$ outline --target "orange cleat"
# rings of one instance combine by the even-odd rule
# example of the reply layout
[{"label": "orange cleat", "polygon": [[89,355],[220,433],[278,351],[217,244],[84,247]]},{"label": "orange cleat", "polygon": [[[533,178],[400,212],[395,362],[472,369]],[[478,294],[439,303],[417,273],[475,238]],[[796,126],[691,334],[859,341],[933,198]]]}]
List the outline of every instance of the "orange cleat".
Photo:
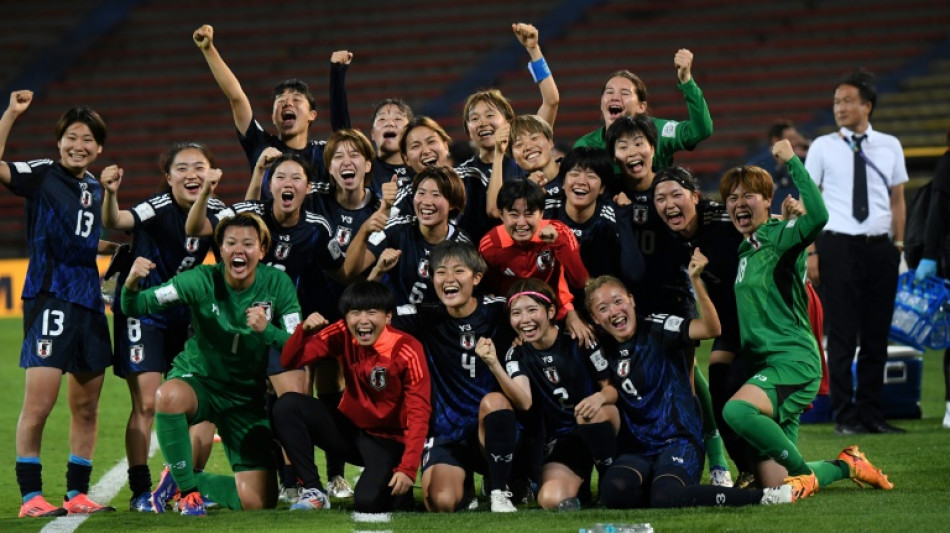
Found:
[{"label": "orange cleat", "polygon": [[69,512],[61,507],[56,507],[51,504],[40,494],[23,503],[19,513],[19,518],[30,517],[56,517],[65,515]]},{"label": "orange cleat", "polygon": [[796,476],[789,476],[784,479],[784,484],[792,486],[792,502],[809,497],[819,490],[819,484],[817,478],[813,472]]},{"label": "orange cleat", "polygon": [[70,515],[75,514],[92,514],[102,512],[114,512],[116,508],[109,506],[103,506],[89,499],[86,494],[81,493],[70,499],[64,500],[63,507],[67,510]]},{"label": "orange cleat", "polygon": [[890,490],[894,488],[894,484],[889,481],[887,475],[868,461],[864,453],[860,451],[857,445],[853,445],[846,447],[839,455],[837,459],[846,462],[849,466],[851,479],[858,485],[865,489],[868,485],[885,490]]}]

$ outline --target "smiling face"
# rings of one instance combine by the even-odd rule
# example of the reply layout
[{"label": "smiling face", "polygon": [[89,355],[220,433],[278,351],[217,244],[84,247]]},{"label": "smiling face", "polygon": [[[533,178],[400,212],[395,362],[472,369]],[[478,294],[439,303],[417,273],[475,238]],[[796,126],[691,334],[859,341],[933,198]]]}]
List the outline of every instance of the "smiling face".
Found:
[{"label": "smiling face", "polygon": [[568,203],[575,208],[579,210],[585,209],[596,203],[597,199],[605,190],[605,186],[599,175],[592,169],[578,167],[574,167],[565,173],[563,183],[564,193]]},{"label": "smiling face", "polygon": [[473,298],[474,289],[480,282],[482,278],[482,273],[477,274],[457,257],[447,256],[443,262],[435,267],[432,280],[436,294],[453,316],[468,316],[477,306],[477,299]]},{"label": "smiling face", "polygon": [[421,172],[426,166],[448,166],[449,147],[447,142],[434,130],[425,126],[418,126],[409,131],[406,136],[406,164],[417,173]]},{"label": "smiling face", "polygon": [[633,181],[638,189],[650,187],[653,175],[652,166],[655,149],[644,135],[637,133],[632,135],[624,135],[618,138],[614,146],[614,157],[620,166],[625,177]]},{"label": "smiling face", "polygon": [[371,137],[382,157],[400,152],[399,151],[399,138],[409,121],[408,117],[404,111],[398,106],[394,104],[387,104],[380,108],[376,114],[371,130]]},{"label": "smiling face", "polygon": [[282,213],[286,215],[298,214],[308,191],[309,184],[305,170],[295,161],[286,160],[282,162],[274,168],[269,185],[273,200],[273,209],[275,213]]},{"label": "smiling face", "polygon": [[765,198],[762,194],[748,190],[740,180],[726,198],[726,206],[729,217],[739,232],[746,237],[752,234],[762,225],[768,223],[772,197]]},{"label": "smiling face", "polygon": [[519,198],[513,202],[511,209],[505,208],[501,209],[502,222],[506,231],[515,242],[525,242],[530,241],[537,231],[542,218],[543,213],[539,210],[528,210],[525,199]]},{"label": "smiling face", "polygon": [[173,197],[178,205],[184,208],[190,208],[197,199],[206,174],[211,165],[205,154],[197,148],[186,148],[178,152],[174,157],[169,167],[169,171],[166,175],[166,180],[171,190]]},{"label": "smiling face", "polygon": [[601,98],[600,106],[605,125],[608,129],[617,118],[624,116],[632,116],[644,113],[646,109],[646,102],[640,102],[634,83],[628,78],[617,76],[610,79],[605,86]]},{"label": "smiling face", "polygon": [[516,296],[514,300],[510,302],[509,311],[510,324],[523,340],[530,343],[537,348],[543,348],[553,343],[557,333],[554,321],[555,313],[554,306],[546,307],[529,295]]},{"label": "smiling face", "polygon": [[451,208],[448,200],[440,190],[436,181],[432,179],[423,179],[418,185],[413,197],[413,204],[416,215],[420,224],[424,226],[437,226],[448,222],[449,214]]},{"label": "smiling face", "polygon": [[695,232],[698,220],[696,216],[696,207],[699,201],[699,191],[691,191],[676,181],[668,180],[657,183],[654,192],[654,203],[660,218],[674,231],[688,238]]},{"label": "smiling face", "polygon": [[589,299],[589,310],[594,322],[600,326],[617,341],[622,342],[632,339],[636,332],[636,324],[635,305],[632,297],[625,288],[613,282],[608,282],[595,289]]},{"label": "smiling face", "polygon": [[529,173],[537,170],[541,170],[545,168],[551,160],[554,147],[553,141],[540,132],[525,132],[513,139],[511,147],[514,160],[519,167]]},{"label": "smiling face", "polygon": [[241,290],[248,288],[253,284],[256,272],[256,267],[266,251],[262,245],[258,233],[255,228],[246,226],[229,226],[225,230],[220,249],[222,260],[225,266],[225,280],[232,289]]},{"label": "smiling face", "polygon": [[868,101],[863,101],[859,89],[852,85],[842,84],[835,90],[834,97],[834,104],[833,109],[836,123],[839,127],[843,127],[861,133],[866,129],[872,108],[872,104]]},{"label": "smiling face", "polygon": [[469,111],[466,123],[466,127],[471,140],[477,145],[482,152],[493,150],[495,145],[494,133],[498,128],[508,123],[503,113],[494,106],[484,101],[479,101],[472,106]]},{"label": "smiling face", "polygon": [[337,145],[330,162],[329,172],[338,187],[345,191],[351,191],[363,189],[365,176],[370,171],[372,163],[368,161],[351,141],[343,141]]},{"label": "smiling face", "polygon": [[284,139],[306,133],[312,121],[316,119],[317,113],[311,106],[305,95],[291,89],[287,89],[273,100],[272,120],[277,128],[280,138]]},{"label": "smiling face", "polygon": [[68,170],[73,176],[81,176],[86,169],[93,163],[102,151],[102,147],[96,140],[89,126],[82,122],[72,122],[65,130],[57,143],[60,156],[60,164]]},{"label": "smiling face", "polygon": [[372,346],[379,338],[385,329],[386,325],[390,323],[392,314],[380,309],[369,309],[365,310],[351,310],[346,313],[344,318],[346,326],[348,330],[360,346]]}]

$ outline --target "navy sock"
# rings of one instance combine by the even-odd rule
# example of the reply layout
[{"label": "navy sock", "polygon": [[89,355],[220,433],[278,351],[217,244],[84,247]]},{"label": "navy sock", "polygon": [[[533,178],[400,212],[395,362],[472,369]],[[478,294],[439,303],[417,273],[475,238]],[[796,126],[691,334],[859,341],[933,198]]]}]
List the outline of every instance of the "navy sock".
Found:
[{"label": "navy sock", "polygon": [[489,479],[489,492],[496,489],[501,490],[505,489],[511,476],[513,459],[517,441],[516,418],[514,412],[506,409],[490,413],[484,418],[485,448],[487,456]]},{"label": "navy sock", "polygon": [[71,454],[67,463],[66,482],[67,495],[70,499],[80,493],[88,493],[92,468],[92,464],[91,460],[79,457]]},{"label": "navy sock", "polygon": [[16,477],[24,503],[36,495],[42,494],[42,466],[38,458],[17,458],[15,466]]},{"label": "navy sock", "polygon": [[135,466],[131,466],[128,470],[128,475],[129,483],[133,498],[150,491],[152,482],[148,465],[137,465]]},{"label": "navy sock", "polygon": [[604,469],[611,464],[616,453],[616,437],[612,425],[608,422],[598,422],[600,423],[584,424],[577,425],[580,437],[592,454],[594,461],[594,465],[597,469],[599,474],[602,474]]}]

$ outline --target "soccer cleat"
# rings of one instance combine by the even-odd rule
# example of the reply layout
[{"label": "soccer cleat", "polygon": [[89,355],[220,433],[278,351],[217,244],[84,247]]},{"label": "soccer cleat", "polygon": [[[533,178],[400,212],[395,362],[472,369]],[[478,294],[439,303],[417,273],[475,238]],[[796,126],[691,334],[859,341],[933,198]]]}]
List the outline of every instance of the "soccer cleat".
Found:
[{"label": "soccer cleat", "polygon": [[791,486],[792,496],[792,502],[806,498],[818,491],[819,487],[817,478],[813,472],[796,476],[789,476],[784,479],[784,484]]},{"label": "soccer cleat", "polygon": [[792,486],[788,484],[784,484],[778,487],[768,488],[763,489],[763,496],[760,503],[763,505],[770,505],[790,503],[794,503]]},{"label": "soccer cleat", "polygon": [[339,475],[333,477],[327,485],[327,492],[330,497],[337,498],[351,498],[354,494],[353,490],[345,478]]},{"label": "soccer cleat", "polygon": [[726,487],[733,487],[733,481],[729,470],[720,466],[711,467],[709,474],[711,486]]},{"label": "soccer cleat", "polygon": [[517,508],[511,502],[512,493],[508,491],[499,489],[491,490],[490,497],[491,507],[491,512],[500,513],[505,513],[516,512]]},{"label": "soccer cleat", "polygon": [[738,477],[733,485],[735,488],[746,489],[758,488],[759,485],[755,475],[750,472],[740,472]]},{"label": "soccer cleat", "polygon": [[300,489],[299,485],[295,485],[287,487],[281,485],[280,488],[278,499],[279,502],[291,504],[295,503],[299,497]]},{"label": "soccer cleat", "polygon": [[40,493],[22,504],[19,513],[19,518],[30,517],[55,517],[67,515],[68,511],[62,507],[56,507],[51,504]]},{"label": "soccer cleat", "polygon": [[89,499],[87,495],[83,493],[79,493],[74,498],[64,499],[63,507],[67,510],[69,515],[76,514],[92,514],[102,512],[111,512],[116,511],[114,507],[101,505]]},{"label": "soccer cleat", "polygon": [[130,511],[135,512],[156,512],[152,503],[152,496],[151,492],[140,493],[138,496],[130,498]]},{"label": "soccer cleat", "polygon": [[207,514],[204,500],[199,492],[195,491],[183,495],[179,502],[178,510],[181,515],[188,516],[204,516]]},{"label": "soccer cleat", "polygon": [[307,510],[330,509],[331,503],[327,495],[322,491],[316,488],[304,488],[300,493],[299,499],[290,506],[290,510]]},{"label": "soccer cleat", "polygon": [[160,481],[156,487],[152,492],[151,502],[156,513],[163,513],[169,501],[172,500],[178,491],[178,487],[171,474],[170,469],[166,466],[161,475]]},{"label": "soccer cleat", "polygon": [[847,447],[839,454],[838,459],[845,462],[849,465],[850,473],[850,477],[855,483],[863,488],[869,485],[885,490],[891,490],[895,486],[888,480],[888,476],[884,474],[877,468],[868,461],[864,453],[860,452],[857,445],[852,445]]},{"label": "soccer cleat", "polygon": [[478,509],[479,505],[479,501],[477,496],[473,496],[465,508],[469,511],[475,511]]}]

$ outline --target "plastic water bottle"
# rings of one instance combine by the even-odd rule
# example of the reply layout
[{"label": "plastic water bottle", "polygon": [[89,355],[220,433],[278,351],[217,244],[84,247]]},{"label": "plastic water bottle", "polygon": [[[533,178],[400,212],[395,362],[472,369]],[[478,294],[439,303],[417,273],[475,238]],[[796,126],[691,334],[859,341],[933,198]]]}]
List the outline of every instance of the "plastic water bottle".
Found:
[{"label": "plastic water bottle", "polygon": [[626,524],[598,523],[589,528],[580,528],[578,533],[654,533],[653,527],[648,523]]}]

